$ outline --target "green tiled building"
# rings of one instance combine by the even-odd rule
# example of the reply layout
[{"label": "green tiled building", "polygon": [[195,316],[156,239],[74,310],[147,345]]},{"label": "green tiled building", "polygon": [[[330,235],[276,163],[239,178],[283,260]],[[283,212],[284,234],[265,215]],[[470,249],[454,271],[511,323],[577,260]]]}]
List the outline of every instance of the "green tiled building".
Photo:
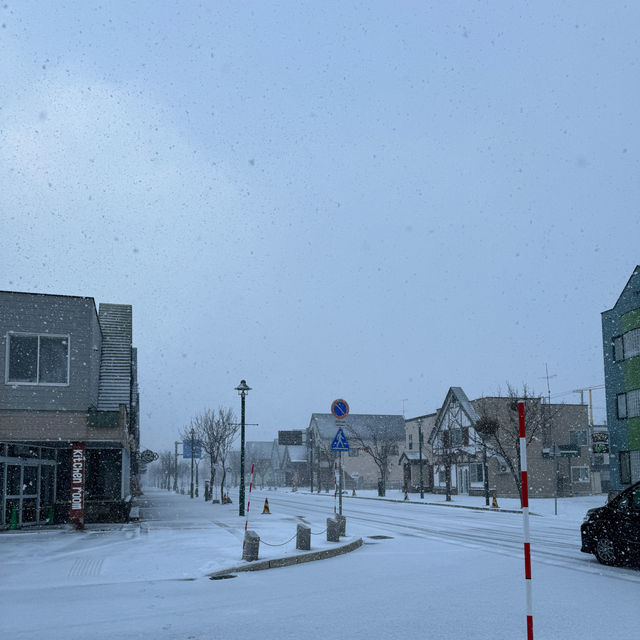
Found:
[{"label": "green tiled building", "polygon": [[602,313],[603,341],[607,415],[610,439],[611,492],[618,492],[634,482],[640,481],[640,266],[636,266],[634,271],[613,308]]}]

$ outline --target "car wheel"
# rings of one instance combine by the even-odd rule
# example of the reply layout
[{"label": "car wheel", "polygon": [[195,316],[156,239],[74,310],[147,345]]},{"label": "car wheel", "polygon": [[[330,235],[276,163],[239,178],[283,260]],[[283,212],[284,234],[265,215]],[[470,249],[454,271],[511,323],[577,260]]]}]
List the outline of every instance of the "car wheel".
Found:
[{"label": "car wheel", "polygon": [[606,535],[597,539],[595,554],[598,561],[604,565],[613,566],[619,563],[618,553],[615,545],[612,539]]}]

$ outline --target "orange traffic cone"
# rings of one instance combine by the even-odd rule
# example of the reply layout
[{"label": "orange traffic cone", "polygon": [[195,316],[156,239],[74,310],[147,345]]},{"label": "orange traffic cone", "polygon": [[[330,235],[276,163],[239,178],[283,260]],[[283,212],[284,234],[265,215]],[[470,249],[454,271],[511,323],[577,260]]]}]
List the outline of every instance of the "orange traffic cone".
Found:
[{"label": "orange traffic cone", "polygon": [[493,493],[491,508],[499,508],[498,502],[497,501],[496,492]]},{"label": "orange traffic cone", "polygon": [[352,491],[352,497],[356,497],[356,491],[355,486]]},{"label": "orange traffic cone", "polygon": [[270,514],[269,506],[267,497],[266,499],[265,497],[265,502],[262,514]]}]

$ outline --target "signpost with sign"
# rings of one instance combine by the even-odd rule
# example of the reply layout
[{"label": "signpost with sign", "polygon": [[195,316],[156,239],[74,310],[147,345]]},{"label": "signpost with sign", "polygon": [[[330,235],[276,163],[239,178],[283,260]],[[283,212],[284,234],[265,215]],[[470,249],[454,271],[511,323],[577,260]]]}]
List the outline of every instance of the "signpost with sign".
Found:
[{"label": "signpost with sign", "polygon": [[202,444],[200,440],[195,440],[187,439],[183,441],[183,459],[192,459],[190,458],[200,459],[202,456]]},{"label": "signpost with sign", "polygon": [[303,444],[303,434],[302,430],[278,430],[278,444],[281,445],[295,446],[299,446]]},{"label": "signpost with sign", "polygon": [[331,450],[339,453],[339,479],[338,483],[339,503],[339,514],[342,515],[342,451],[349,451],[349,444],[343,430],[344,422],[349,412],[349,405],[344,399],[336,399],[331,406],[331,411],[336,419],[338,430],[331,444]]},{"label": "signpost with sign", "polygon": [[558,460],[562,457],[571,458],[579,455],[578,449],[573,445],[558,445],[554,442],[550,447],[542,449],[542,458],[552,458],[555,462],[555,480],[554,503],[554,514],[558,515],[557,506],[559,475]]}]

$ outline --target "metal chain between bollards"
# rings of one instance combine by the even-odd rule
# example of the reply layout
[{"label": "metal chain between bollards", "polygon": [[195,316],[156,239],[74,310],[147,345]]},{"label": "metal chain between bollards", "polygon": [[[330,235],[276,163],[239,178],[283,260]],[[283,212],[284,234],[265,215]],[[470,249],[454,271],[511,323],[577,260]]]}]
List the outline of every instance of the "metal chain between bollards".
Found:
[{"label": "metal chain between bollards", "polygon": [[289,543],[290,542],[297,536],[297,533],[285,542],[277,544],[272,544],[267,542],[263,540],[261,540],[262,543],[268,546],[275,547],[282,546]]},{"label": "metal chain between bollards", "polygon": [[321,535],[325,533],[326,533],[327,529],[325,528],[323,531],[319,532],[309,532],[313,535]]}]

